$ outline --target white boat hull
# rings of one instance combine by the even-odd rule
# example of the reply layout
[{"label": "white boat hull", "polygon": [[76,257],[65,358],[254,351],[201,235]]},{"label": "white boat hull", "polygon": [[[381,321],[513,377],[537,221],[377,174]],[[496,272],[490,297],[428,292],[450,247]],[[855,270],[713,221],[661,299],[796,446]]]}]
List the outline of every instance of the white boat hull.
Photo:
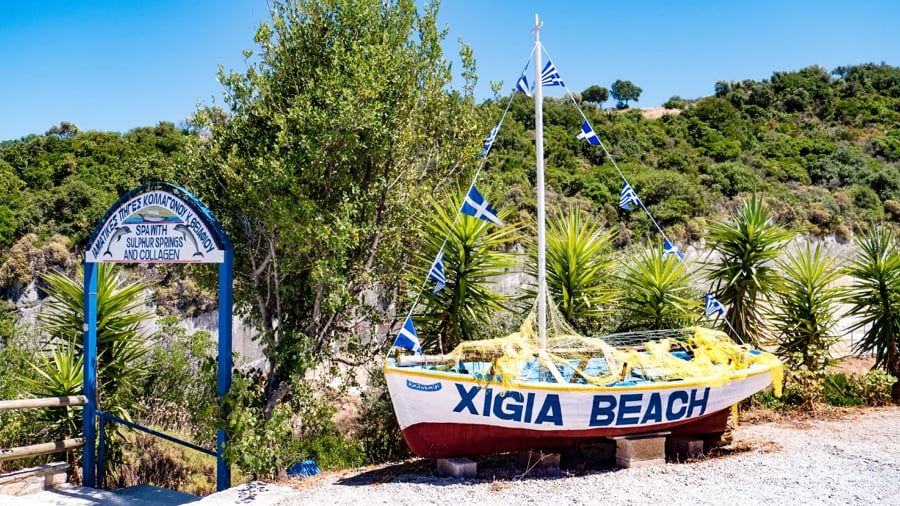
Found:
[{"label": "white boat hull", "polygon": [[419,367],[400,367],[390,360],[385,365],[384,372],[398,421],[408,445],[419,457],[444,458],[531,449],[564,447],[603,438],[665,431],[674,434],[710,434],[724,431],[731,406],[770,385],[772,381],[769,368],[759,365],[734,373],[724,385],[719,381],[673,381],[602,387],[590,385],[529,382],[515,382],[505,386],[501,383],[474,379],[471,375],[431,370]]}]

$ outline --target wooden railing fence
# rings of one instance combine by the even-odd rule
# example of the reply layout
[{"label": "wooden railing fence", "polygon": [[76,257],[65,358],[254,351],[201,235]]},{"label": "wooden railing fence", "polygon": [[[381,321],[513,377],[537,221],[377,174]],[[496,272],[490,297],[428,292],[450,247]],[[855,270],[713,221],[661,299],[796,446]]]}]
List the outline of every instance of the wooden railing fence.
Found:
[{"label": "wooden railing fence", "polygon": [[[56,453],[81,447],[85,444],[85,439],[80,437],[10,448],[0,448],[0,461],[11,460],[15,459]],[[22,409],[75,406],[85,405],[88,399],[83,395],[29,399],[0,400],[0,411]]]}]

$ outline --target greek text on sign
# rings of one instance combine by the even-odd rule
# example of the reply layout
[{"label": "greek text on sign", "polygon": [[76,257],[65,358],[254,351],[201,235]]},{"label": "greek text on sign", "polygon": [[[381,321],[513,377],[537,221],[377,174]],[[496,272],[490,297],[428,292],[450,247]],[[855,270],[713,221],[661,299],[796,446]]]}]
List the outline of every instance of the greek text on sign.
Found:
[{"label": "greek text on sign", "polygon": [[134,196],[110,213],[86,251],[87,262],[164,263],[223,263],[225,250],[220,249],[202,217],[197,215],[193,207],[177,196],[162,190],[154,190]]}]

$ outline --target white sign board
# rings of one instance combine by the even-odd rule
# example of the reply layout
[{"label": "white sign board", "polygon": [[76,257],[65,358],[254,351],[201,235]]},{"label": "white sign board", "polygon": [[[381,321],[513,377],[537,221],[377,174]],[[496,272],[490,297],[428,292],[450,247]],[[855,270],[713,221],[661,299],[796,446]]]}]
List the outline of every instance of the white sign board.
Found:
[{"label": "white sign board", "polygon": [[111,211],[86,248],[85,258],[86,262],[151,263],[224,263],[224,250],[216,243],[215,236],[193,206],[178,196],[163,190],[153,190],[133,196]]}]

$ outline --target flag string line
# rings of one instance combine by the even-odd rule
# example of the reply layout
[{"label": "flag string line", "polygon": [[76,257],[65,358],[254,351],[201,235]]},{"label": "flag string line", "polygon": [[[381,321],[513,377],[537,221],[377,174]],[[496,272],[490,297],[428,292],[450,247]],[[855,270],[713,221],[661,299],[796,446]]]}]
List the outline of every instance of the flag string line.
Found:
[{"label": "flag string line", "polygon": [[[512,101],[517,92],[518,80],[508,100],[500,119],[487,138],[481,154],[479,155],[482,159],[477,168],[469,186],[466,196],[470,193],[486,163],[494,142],[511,107]],[[622,171],[602,140],[590,123],[583,110],[575,99],[574,94],[560,77],[558,83],[550,86],[561,85],[564,89],[567,97],[575,107],[584,121],[594,134],[603,152],[625,184],[633,190],[636,196],[636,191]],[[411,317],[431,279],[429,273],[442,253],[462,212],[462,207],[466,203],[464,198],[442,243],[435,260],[429,267],[429,271],[420,287],[404,321],[404,325]],[[675,244],[671,241],[642,200],[638,196],[637,203],[651,221],[665,243],[672,245],[675,249],[677,259],[687,269],[691,269]],[[724,315],[722,320],[743,345],[745,343],[742,337]],[[536,42],[520,75],[524,77],[538,44]],[[547,49],[541,44],[541,49],[548,59],[548,64],[552,64],[552,57]],[[391,352],[397,347],[392,346]]]}]

